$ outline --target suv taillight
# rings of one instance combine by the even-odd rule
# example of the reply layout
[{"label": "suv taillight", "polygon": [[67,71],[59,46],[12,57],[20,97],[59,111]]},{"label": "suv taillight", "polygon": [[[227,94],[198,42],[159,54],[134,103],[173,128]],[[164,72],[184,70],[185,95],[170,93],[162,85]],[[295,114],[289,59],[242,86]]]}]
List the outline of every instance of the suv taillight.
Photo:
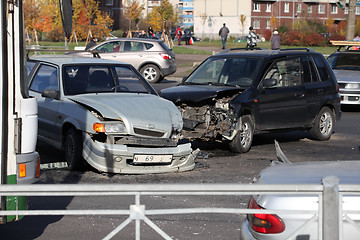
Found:
[{"label": "suv taillight", "polygon": [[[338,83],[337,86],[337,92],[340,93],[340,88]],[[340,95],[339,102],[341,102],[341,97]]]},{"label": "suv taillight", "polygon": [[[285,229],[285,225],[281,219],[277,215],[269,214],[248,214],[248,220],[251,228],[255,231],[260,233],[269,234],[269,233],[274,234],[283,232]],[[258,205],[254,198],[251,198],[249,205],[250,210],[251,209],[264,209]]]},{"label": "suv taillight", "polygon": [[159,53],[163,59],[171,59],[171,56],[169,54],[163,53]]}]

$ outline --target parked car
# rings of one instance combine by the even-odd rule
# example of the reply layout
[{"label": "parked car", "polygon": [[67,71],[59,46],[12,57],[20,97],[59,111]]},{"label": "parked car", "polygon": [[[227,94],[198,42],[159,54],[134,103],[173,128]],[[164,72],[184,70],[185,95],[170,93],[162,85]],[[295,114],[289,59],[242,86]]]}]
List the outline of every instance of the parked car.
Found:
[{"label": "parked car", "polygon": [[360,104],[360,51],[358,47],[357,50],[352,50],[338,51],[330,55],[327,59],[336,77],[340,87],[341,103],[345,105],[352,104]]},{"label": "parked car", "polygon": [[135,38],[114,38],[103,42],[87,50],[87,52],[71,53],[80,56],[93,57],[92,52],[96,51],[102,59],[106,59],[124,62],[131,64],[139,71],[148,82],[155,83],[161,80],[166,76],[170,75],[176,72],[175,53],[161,40],[157,39]]},{"label": "parked car", "polygon": [[[259,209],[285,211],[290,211],[290,213],[268,214],[249,214],[246,220],[241,227],[241,240],[270,240],[274,239],[281,240],[319,240],[318,220],[314,220],[311,224],[305,224],[314,216],[310,214],[291,213],[291,211],[316,211],[319,207],[319,199],[317,195],[285,195],[262,194],[251,197],[248,208],[253,209]],[[256,184],[321,184],[323,178],[330,176],[334,176],[340,179],[340,184],[360,184],[360,161],[320,161],[318,162],[280,163],[272,165],[262,170],[259,176],[255,181]],[[359,227],[352,225],[351,220],[356,224],[360,223],[360,214],[347,214],[348,220],[343,220],[341,232],[344,240],[354,240],[359,238]],[[360,199],[360,195],[344,195],[342,202],[343,210],[360,211],[359,203]],[[343,219],[341,214],[341,220]]]},{"label": "parked car", "polygon": [[207,59],[177,86],[161,90],[161,96],[174,102],[181,111],[184,123],[184,137],[189,139],[220,140],[229,142],[230,147],[233,152],[243,153],[249,151],[255,134],[277,131],[289,131],[295,129],[309,130],[313,138],[319,140],[328,140],[332,135],[335,123],[341,117],[340,100],[336,79],[331,69],[323,56],[309,49],[297,50],[285,50],[276,51],[266,50],[241,51],[243,50],[228,51],[211,56]]},{"label": "parked car", "polygon": [[74,170],[82,167],[85,159],[91,166],[102,172],[141,174],[146,173],[185,171],[193,169],[196,152],[192,151],[190,143],[178,143],[183,124],[180,113],[173,103],[158,96],[156,92],[134,67],[129,64],[124,64],[114,61],[95,58],[81,58],[68,56],[34,57],[28,60],[29,89],[30,95],[36,97],[38,102],[39,120],[38,138],[60,149],[64,149],[66,160],[70,168]]}]

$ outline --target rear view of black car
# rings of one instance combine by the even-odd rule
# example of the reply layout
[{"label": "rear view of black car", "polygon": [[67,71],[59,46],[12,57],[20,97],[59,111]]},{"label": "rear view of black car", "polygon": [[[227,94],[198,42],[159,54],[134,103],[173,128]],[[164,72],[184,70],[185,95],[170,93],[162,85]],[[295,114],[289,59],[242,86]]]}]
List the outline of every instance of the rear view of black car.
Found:
[{"label": "rear view of black car", "polygon": [[181,112],[184,122],[183,136],[188,139],[219,140],[228,141],[232,152],[245,153],[251,148],[254,134],[297,129],[309,130],[313,138],[317,140],[329,140],[332,134],[335,122],[341,118],[340,103],[340,97],[335,76],[323,56],[309,49],[289,50],[275,51],[264,50],[252,51],[231,51],[212,56],[207,59],[178,86],[165,89],[161,92],[161,96],[174,102]]}]

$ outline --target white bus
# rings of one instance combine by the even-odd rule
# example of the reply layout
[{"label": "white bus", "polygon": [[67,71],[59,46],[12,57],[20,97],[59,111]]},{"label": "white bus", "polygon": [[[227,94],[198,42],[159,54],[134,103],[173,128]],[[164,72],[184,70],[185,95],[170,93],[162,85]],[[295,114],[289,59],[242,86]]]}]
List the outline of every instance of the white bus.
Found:
[{"label": "white bus", "polygon": [[[36,99],[29,97],[27,88],[25,63],[26,59],[24,46],[23,21],[22,0],[12,1],[2,0],[0,8],[0,42],[1,46],[0,51],[1,55],[0,62],[0,107],[1,105],[0,118],[0,184],[29,184],[35,182],[40,170],[40,159],[38,153],[35,151],[37,138],[37,127],[38,123]],[[18,196],[2,196],[0,199],[0,206],[1,210],[22,210],[27,209],[26,198]],[[0,218],[0,223],[5,223],[18,220],[23,216],[4,216]]]}]

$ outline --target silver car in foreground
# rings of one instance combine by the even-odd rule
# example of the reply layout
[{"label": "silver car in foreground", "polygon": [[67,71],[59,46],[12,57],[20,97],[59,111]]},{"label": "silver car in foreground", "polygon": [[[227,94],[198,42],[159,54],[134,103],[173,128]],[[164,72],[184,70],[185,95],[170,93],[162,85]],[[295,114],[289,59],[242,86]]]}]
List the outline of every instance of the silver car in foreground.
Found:
[{"label": "silver car in foreground", "polygon": [[155,83],[161,80],[166,76],[170,75],[176,72],[175,54],[162,40],[141,38],[114,38],[105,41],[97,45],[90,48],[87,51],[74,54],[89,57],[93,57],[93,54],[88,52],[94,51],[97,52],[101,58],[128,63],[134,66],[143,76],[149,83]]},{"label": "silver car in foreground", "polygon": [[180,113],[173,103],[158,96],[155,91],[131,65],[108,60],[93,58],[77,58],[66,56],[36,57],[28,60],[28,69],[30,94],[38,99],[39,119],[39,125],[38,138],[64,150],[69,167],[74,170],[82,167],[85,159],[91,166],[102,172],[137,174],[182,171],[194,169],[194,160],[198,151],[192,151],[190,143],[178,144],[183,123]]},{"label": "silver car in foreground", "polygon": [[[340,180],[340,184],[360,184],[360,161],[324,161],[320,162],[308,162],[292,163],[274,164],[262,171],[256,181],[256,183],[263,184],[321,184],[323,178],[329,176],[337,176]],[[246,220],[241,227],[241,235],[240,239],[247,240],[320,240],[318,236],[318,220],[302,229],[299,233],[295,232],[314,216],[310,214],[286,214],[282,213],[277,215],[273,214],[249,214]],[[286,210],[317,210],[319,206],[317,196],[307,195],[256,195],[251,198],[249,205],[249,209]],[[349,221],[343,220],[343,239],[350,240],[359,239],[359,227],[354,226]],[[360,211],[360,195],[346,196],[345,194],[342,204],[344,210],[349,210]],[[358,224],[360,223],[360,214],[351,214],[351,220]]]}]

